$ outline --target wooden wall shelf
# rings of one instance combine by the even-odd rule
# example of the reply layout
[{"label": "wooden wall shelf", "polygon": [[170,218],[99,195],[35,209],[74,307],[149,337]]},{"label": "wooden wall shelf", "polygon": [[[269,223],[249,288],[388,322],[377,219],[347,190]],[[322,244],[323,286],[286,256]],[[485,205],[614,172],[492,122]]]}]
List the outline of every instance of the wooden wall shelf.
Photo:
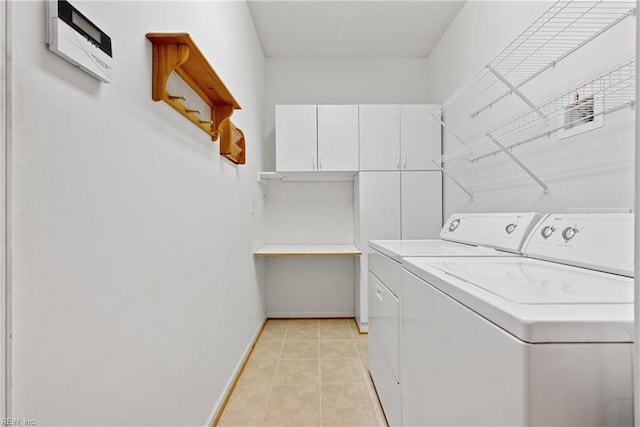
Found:
[{"label": "wooden wall shelf", "polygon": [[[241,108],[230,92],[193,41],[188,33],[147,33],[145,37],[153,43],[153,59],[152,100],[157,101],[164,101],[205,132],[210,135],[213,141],[218,140],[222,123],[231,116],[234,110]],[[167,93],[167,85],[170,75],[174,72],[186,82],[210,108],[211,112],[210,117],[200,117],[201,112],[189,109],[185,104],[186,100],[184,94]],[[236,142],[231,144],[227,141],[225,147],[220,146],[220,154],[237,163],[244,163],[244,137],[239,129],[231,123],[228,127],[232,130],[230,139]]]},{"label": "wooden wall shelf", "polygon": [[263,246],[254,252],[254,256],[359,256],[363,254],[358,248],[353,245],[344,244],[328,245],[306,245],[271,244]]}]

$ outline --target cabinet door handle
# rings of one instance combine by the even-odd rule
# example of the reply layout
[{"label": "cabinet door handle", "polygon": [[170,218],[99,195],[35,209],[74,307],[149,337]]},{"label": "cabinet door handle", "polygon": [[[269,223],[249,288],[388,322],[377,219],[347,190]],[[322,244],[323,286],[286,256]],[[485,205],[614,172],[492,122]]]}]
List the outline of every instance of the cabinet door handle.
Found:
[{"label": "cabinet door handle", "polygon": [[383,302],[383,300],[382,293],[383,293],[382,289],[378,286],[376,286],[376,295],[378,299],[382,302]]},{"label": "cabinet door handle", "polygon": [[321,170],[322,168],[322,157],[320,154],[318,157],[318,169]]},{"label": "cabinet door handle", "polygon": [[395,155],[396,161],[396,165],[399,170],[400,168],[400,155],[398,154]]},{"label": "cabinet door handle", "polygon": [[404,155],[403,156],[403,166],[406,170],[407,166],[407,158],[406,154]]},{"label": "cabinet door handle", "polygon": [[314,154],[312,157],[312,170],[316,170],[316,157]]}]

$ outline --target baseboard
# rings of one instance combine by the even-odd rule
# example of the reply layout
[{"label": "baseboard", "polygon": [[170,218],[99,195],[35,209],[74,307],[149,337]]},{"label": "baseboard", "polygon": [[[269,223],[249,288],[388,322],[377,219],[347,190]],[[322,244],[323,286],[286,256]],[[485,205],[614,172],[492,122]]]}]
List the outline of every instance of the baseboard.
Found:
[{"label": "baseboard", "polygon": [[253,335],[240,360],[234,369],[225,387],[224,391],[215,404],[209,416],[205,427],[215,426],[222,411],[235,386],[254,347],[268,317],[265,315]]},{"label": "baseboard", "polygon": [[315,318],[319,319],[324,318],[354,318],[354,312],[348,312],[304,312],[303,313],[297,312],[267,312],[267,318]]},{"label": "baseboard", "polygon": [[360,333],[363,334],[367,334],[368,332],[368,323],[361,323],[356,320],[356,324]]}]

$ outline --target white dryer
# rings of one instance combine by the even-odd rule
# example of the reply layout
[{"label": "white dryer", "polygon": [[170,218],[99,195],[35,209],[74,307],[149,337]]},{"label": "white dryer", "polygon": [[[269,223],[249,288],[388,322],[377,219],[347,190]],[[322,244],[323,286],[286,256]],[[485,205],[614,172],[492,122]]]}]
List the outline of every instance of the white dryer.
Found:
[{"label": "white dryer", "polygon": [[527,258],[451,258],[438,260],[431,258],[406,258],[403,263],[402,355],[402,422],[408,426],[633,426],[633,377],[632,373],[633,333],[633,214],[551,214],[534,230],[523,249]]},{"label": "white dryer", "polygon": [[540,219],[542,215],[535,213],[475,213],[473,214],[454,214],[445,223],[440,234],[440,239],[426,240],[374,240],[369,242],[370,252],[368,256],[369,311],[368,352],[369,369],[387,419],[391,426],[401,425],[401,417],[400,310],[403,298],[401,294],[402,270],[402,258],[410,256],[449,257],[502,257],[519,255],[523,244],[530,231]]}]

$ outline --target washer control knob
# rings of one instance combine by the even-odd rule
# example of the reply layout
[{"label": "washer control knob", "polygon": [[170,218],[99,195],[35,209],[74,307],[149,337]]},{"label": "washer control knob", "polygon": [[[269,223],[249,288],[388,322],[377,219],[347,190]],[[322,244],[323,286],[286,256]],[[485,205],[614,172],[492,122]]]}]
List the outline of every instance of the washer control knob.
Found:
[{"label": "washer control knob", "polygon": [[505,228],[505,232],[506,230],[507,234],[511,234],[517,228],[517,224],[513,223],[509,223]]},{"label": "washer control knob", "polygon": [[571,240],[579,230],[575,227],[568,227],[564,229],[562,233],[563,238],[567,241]]},{"label": "washer control knob", "polygon": [[545,226],[541,231],[541,235],[546,239],[550,237],[555,231],[556,230],[554,226]]},{"label": "washer control knob", "polygon": [[460,223],[460,219],[456,219],[451,222],[449,227],[449,231],[453,232],[454,231],[457,229]]}]

